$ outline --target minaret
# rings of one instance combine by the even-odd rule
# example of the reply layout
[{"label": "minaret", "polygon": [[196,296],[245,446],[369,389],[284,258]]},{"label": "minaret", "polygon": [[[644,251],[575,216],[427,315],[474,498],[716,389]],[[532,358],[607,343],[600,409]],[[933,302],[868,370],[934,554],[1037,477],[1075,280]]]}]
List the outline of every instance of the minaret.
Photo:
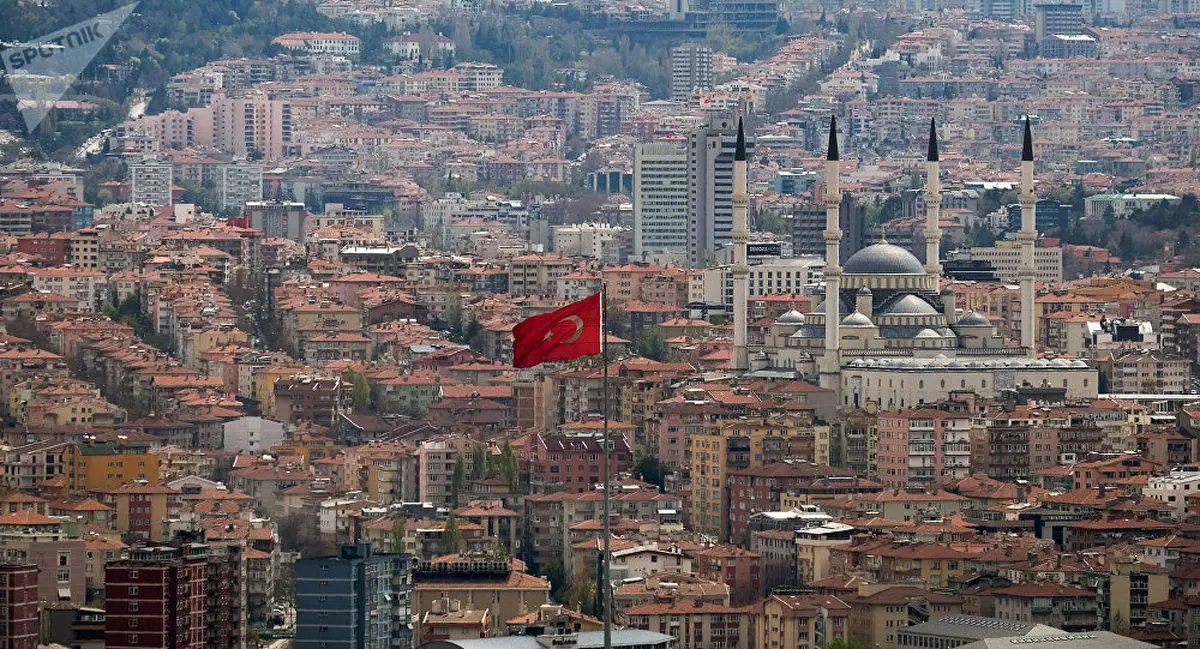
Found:
[{"label": "minaret", "polygon": [[731,235],[732,243],[732,267],[734,326],[734,347],[731,363],[731,369],[737,371],[745,371],[749,369],[747,342],[748,297],[748,280],[749,270],[747,256],[748,227],[747,220],[747,168],[745,138],[742,119],[739,118],[733,169],[733,184],[731,197],[733,212],[733,219]]},{"label": "minaret", "polygon": [[1036,357],[1035,342],[1034,296],[1036,271],[1034,260],[1034,247],[1037,236],[1035,218],[1036,194],[1034,188],[1034,171],[1033,142],[1030,117],[1027,110],[1024,128],[1023,144],[1020,168],[1020,182],[1019,199],[1021,211],[1021,228],[1018,234],[1018,241],[1022,252],[1018,274],[1020,285],[1021,315],[1021,344],[1029,357]]},{"label": "minaret", "polygon": [[820,386],[840,392],[840,319],[839,315],[841,270],[840,263],[840,241],[842,237],[840,226],[840,205],[841,199],[839,157],[836,115],[831,115],[825,170],[825,185],[826,226],[824,237],[826,243],[825,294],[825,350],[820,363]]},{"label": "minaret", "polygon": [[941,235],[939,223],[940,217],[940,168],[935,119],[931,117],[926,167],[927,171],[926,202],[926,222],[924,232],[926,249],[925,270],[932,280],[931,287],[936,290],[942,271],[939,259]]}]

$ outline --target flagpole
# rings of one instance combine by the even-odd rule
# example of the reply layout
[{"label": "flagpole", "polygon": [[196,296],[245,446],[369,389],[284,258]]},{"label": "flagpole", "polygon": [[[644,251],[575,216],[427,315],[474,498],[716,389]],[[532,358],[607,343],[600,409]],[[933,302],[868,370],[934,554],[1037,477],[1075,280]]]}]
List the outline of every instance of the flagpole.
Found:
[{"label": "flagpole", "polygon": [[607,294],[601,271],[601,326],[602,392],[603,422],[603,471],[604,475],[603,512],[603,523],[602,588],[604,623],[604,649],[612,649],[612,624],[613,614],[610,570],[611,556],[611,529],[610,500],[611,480],[610,457],[611,449],[609,437],[609,376],[607,346],[607,336],[604,319],[607,306]]}]

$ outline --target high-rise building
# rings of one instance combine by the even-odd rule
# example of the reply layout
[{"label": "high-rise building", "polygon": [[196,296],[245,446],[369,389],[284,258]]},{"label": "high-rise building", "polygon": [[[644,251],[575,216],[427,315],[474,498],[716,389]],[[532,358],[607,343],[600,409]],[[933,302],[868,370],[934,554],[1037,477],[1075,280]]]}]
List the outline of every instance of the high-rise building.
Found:
[{"label": "high-rise building", "polygon": [[222,210],[233,209],[241,213],[246,203],[262,200],[262,168],[258,163],[243,161],[239,161],[218,166],[215,178],[215,187],[217,195],[218,207]]},{"label": "high-rise building", "polygon": [[1084,27],[1082,4],[1070,2],[1047,2],[1034,5],[1035,33],[1039,46],[1052,35],[1061,35],[1070,36],[1082,34]]},{"label": "high-rise building", "polygon": [[[713,251],[731,243],[732,239],[733,214],[732,191],[737,122],[728,114],[712,113],[706,124],[689,134],[687,146],[689,203],[688,210],[688,263],[694,267],[706,266],[713,257]],[[748,155],[753,153],[754,139],[747,136],[745,144]]]},{"label": "high-rise building", "polygon": [[303,244],[307,235],[307,210],[304,204],[296,202],[254,201],[245,204],[246,221],[249,227],[263,232],[264,238],[279,238],[288,239]]},{"label": "high-rise building", "polygon": [[370,544],[342,545],[337,556],[303,559],[296,563],[296,649],[409,649],[411,642],[410,628],[412,583],[412,556],[405,554],[375,554]]},{"label": "high-rise building", "polygon": [[694,89],[710,89],[714,86],[713,65],[713,52],[710,47],[696,44],[689,44],[671,48],[671,100],[685,102]]},{"label": "high-rise building", "polygon": [[205,649],[246,649],[247,611],[247,544],[240,539],[208,542],[205,584]]},{"label": "high-rise building", "polygon": [[0,644],[5,649],[34,649],[38,646],[39,630],[38,566],[33,564],[19,563],[0,564],[0,593],[4,597],[0,607]]},{"label": "high-rise building", "polygon": [[140,203],[157,206],[172,204],[173,167],[170,162],[147,159],[129,165],[131,188],[130,199],[132,203]]},{"label": "high-rise building", "polygon": [[686,259],[688,250],[689,196],[688,152],[686,147],[674,142],[657,142],[636,145],[634,155],[633,202],[634,214],[634,259],[640,261],[653,261],[670,259],[681,260]]},{"label": "high-rise building", "polygon": [[211,106],[207,108],[211,115],[211,136],[213,145],[228,153],[239,156],[262,156],[268,159],[274,159],[287,154],[292,138],[292,118],[291,103],[285,100],[271,99],[264,93],[243,91],[231,96],[220,93],[214,95]]},{"label": "high-rise building", "polygon": [[180,547],[152,547],[130,548],[128,559],[108,564],[105,569],[105,586],[106,620],[105,647],[117,649],[205,649],[206,581],[207,545],[187,544]]},{"label": "high-rise building", "polygon": [[[825,243],[824,234],[826,223],[825,205],[816,203],[806,203],[796,207],[792,215],[792,230],[793,256],[814,256],[823,257],[825,253]],[[853,196],[846,194],[842,196],[839,220],[843,236],[840,251],[840,263],[844,263],[852,253],[861,247],[863,242],[863,224],[865,220],[865,208],[857,202]]]}]

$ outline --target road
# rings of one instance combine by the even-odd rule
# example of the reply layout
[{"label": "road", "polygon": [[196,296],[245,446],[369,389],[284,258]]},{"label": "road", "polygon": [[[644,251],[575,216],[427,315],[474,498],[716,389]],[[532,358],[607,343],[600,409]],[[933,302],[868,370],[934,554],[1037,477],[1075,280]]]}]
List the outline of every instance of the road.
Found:
[{"label": "road", "polygon": [[[90,155],[95,155],[103,151],[104,142],[112,135],[112,129],[105,129],[84,142],[76,153],[77,158],[83,159]],[[139,93],[134,101],[131,103],[127,112],[127,119],[136,119],[141,117],[145,113],[149,100],[144,93]]]}]

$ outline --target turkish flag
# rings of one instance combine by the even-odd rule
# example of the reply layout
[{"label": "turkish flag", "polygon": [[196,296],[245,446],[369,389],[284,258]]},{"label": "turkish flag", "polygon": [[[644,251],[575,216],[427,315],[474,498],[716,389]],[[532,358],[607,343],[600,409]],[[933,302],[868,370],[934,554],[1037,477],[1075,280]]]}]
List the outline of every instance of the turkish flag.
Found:
[{"label": "turkish flag", "polygon": [[601,353],[601,301],[599,293],[585,299],[554,311],[529,318],[517,324],[513,330],[514,367],[520,368],[529,367],[545,362],[575,359],[584,356]]}]

